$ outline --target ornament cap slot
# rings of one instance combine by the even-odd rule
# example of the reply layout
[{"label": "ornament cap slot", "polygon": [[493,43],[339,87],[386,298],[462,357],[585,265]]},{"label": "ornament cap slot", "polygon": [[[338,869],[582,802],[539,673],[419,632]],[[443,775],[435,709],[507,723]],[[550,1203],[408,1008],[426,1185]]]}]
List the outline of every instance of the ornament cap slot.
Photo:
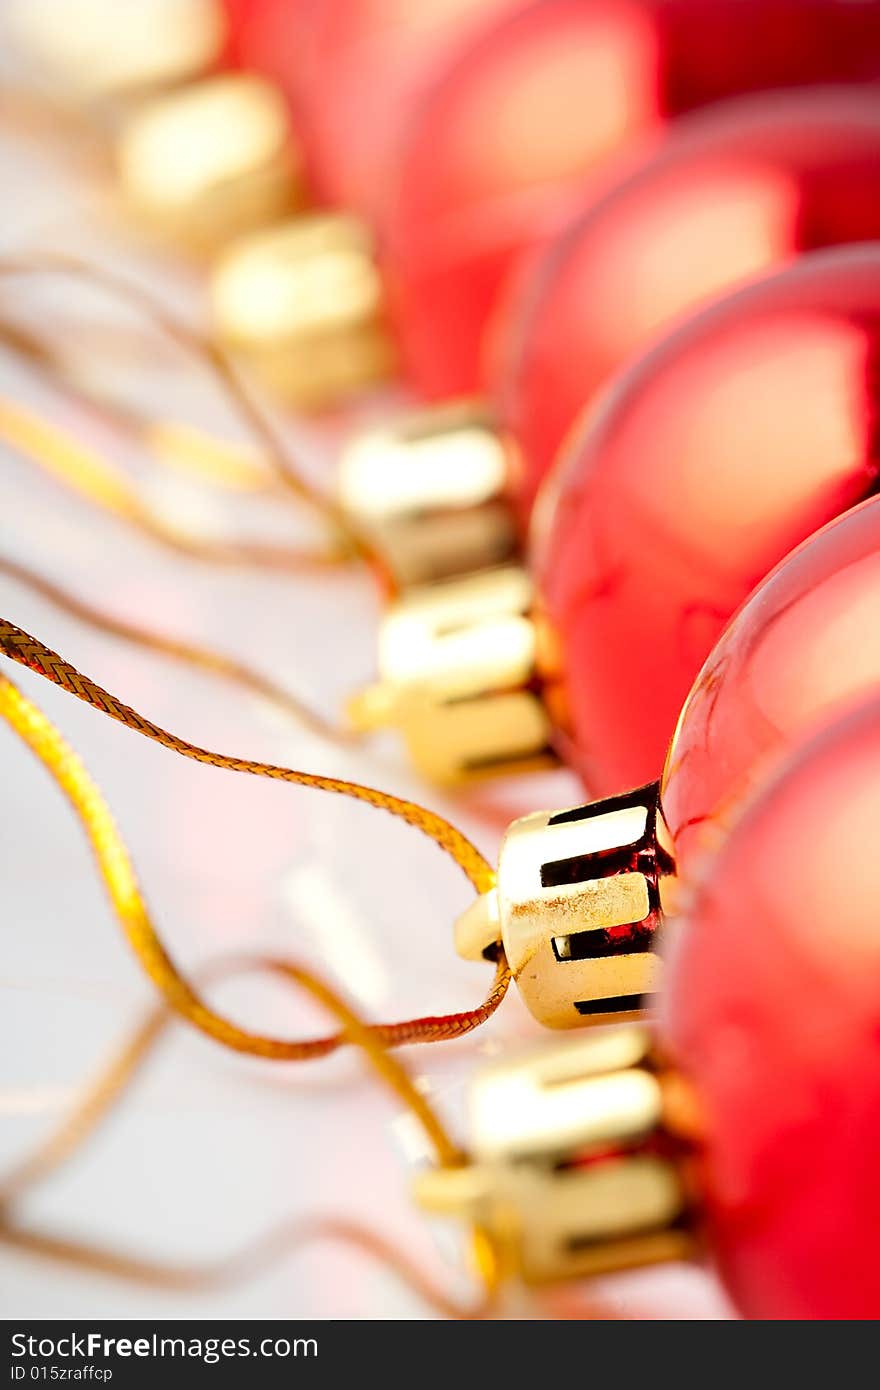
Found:
[{"label": "ornament cap slot", "polygon": [[496,890],[474,905],[458,920],[455,944],[465,959],[480,959],[499,938],[525,1004],[540,1023],[553,1028],[583,1027],[639,1015],[640,1000],[660,987],[661,963],[655,946],[663,914],[661,886],[674,870],[659,804],[659,784],[654,783],[626,794],[561,812],[537,812],[511,824],[500,848]]}]

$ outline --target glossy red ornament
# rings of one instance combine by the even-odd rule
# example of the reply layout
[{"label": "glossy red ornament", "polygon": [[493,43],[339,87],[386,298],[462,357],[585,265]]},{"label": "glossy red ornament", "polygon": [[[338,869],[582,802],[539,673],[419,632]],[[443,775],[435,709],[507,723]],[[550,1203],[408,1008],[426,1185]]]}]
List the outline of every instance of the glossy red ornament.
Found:
[{"label": "glossy red ornament", "polygon": [[547,240],[576,202],[609,181],[616,158],[657,137],[672,116],[742,91],[880,73],[880,5],[873,0],[621,0],[541,0],[492,25],[437,79],[404,141],[383,225],[389,279],[404,358],[415,384],[430,397],[474,391],[482,384],[482,332],[501,285],[523,253]]},{"label": "glossy red ornament", "polygon": [[822,529],[784,560],[739,611],[706,661],[684,706],[667,755],[660,791],[664,817],[672,839],[679,876],[686,885],[698,878],[703,860],[725,837],[744,803],[796,743],[873,689],[880,691],[880,497],[872,498]]},{"label": "glossy red ornament", "polygon": [[693,1084],[707,1124],[701,1169],[712,1252],[740,1310],[753,1319],[876,1319],[880,1314],[880,1267],[875,1246],[880,1216],[880,863],[876,841],[880,815],[880,696],[873,699],[801,746],[746,810],[711,863],[669,953],[663,1028],[674,1059]]},{"label": "glossy red ornament", "polygon": [[809,250],[839,243],[880,238],[880,102],[876,93],[852,88],[816,88],[742,98],[684,120],[658,154],[587,210],[548,249],[522,284],[501,303],[490,331],[497,348],[492,385],[499,412],[518,440],[521,459],[513,495],[524,520],[569,428],[605,381],[673,322],[749,278]]},{"label": "glossy red ornament", "polygon": [[[563,657],[553,698],[566,709],[573,740],[572,757],[592,795],[603,796],[657,777],[677,716],[695,675],[731,616],[768,572],[799,542],[878,487],[880,396],[880,245],[815,253],[695,315],[618,378],[564,462],[554,506],[537,517],[535,567],[541,602]],[[729,648],[729,633],[705,669],[713,673]],[[725,749],[716,769],[726,768],[730,750]]]}]

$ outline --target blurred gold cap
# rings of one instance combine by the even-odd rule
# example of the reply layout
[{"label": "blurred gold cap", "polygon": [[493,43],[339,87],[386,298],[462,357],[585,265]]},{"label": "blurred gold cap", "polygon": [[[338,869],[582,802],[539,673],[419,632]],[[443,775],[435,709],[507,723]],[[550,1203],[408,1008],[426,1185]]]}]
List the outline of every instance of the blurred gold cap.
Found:
[{"label": "blurred gold cap", "polygon": [[354,696],[347,711],[354,727],[364,731],[388,726],[399,728],[414,766],[427,778],[447,785],[489,775],[520,772],[553,764],[550,723],[535,685],[536,634],[529,615],[532,598],[532,583],[521,568],[510,566],[432,585],[413,587],[390,607],[380,626],[379,683]]},{"label": "blurred gold cap", "polygon": [[225,37],[225,21],[220,0],[141,0],[123,6],[116,0],[20,0],[9,0],[7,11],[10,37],[37,76],[53,84],[53,95],[75,101],[91,102],[125,97],[186,81],[209,69],[220,57]]},{"label": "blurred gold cap", "polygon": [[471,1160],[462,1167],[431,1170],[416,1180],[416,1198],[426,1210],[471,1221],[494,1249],[500,1272],[534,1283],[573,1279],[687,1256],[695,1243],[689,1230],[690,1194],[681,1161],[688,1151],[667,1116],[665,1072],[652,1053],[647,1031],[630,1026],[548,1047],[537,1047],[526,1055],[482,1069],[472,1086],[470,1096]]},{"label": "blurred gold cap", "polygon": [[660,988],[660,968],[656,937],[664,915],[663,884],[674,868],[659,802],[659,783],[559,813],[539,812],[516,820],[507,831],[500,850],[496,887],[476,900],[456,925],[456,947],[465,958],[479,960],[501,943],[523,999],[536,1019],[547,1027],[568,1028],[639,1015],[644,1006],[644,996]]},{"label": "blurred gold cap", "polygon": [[124,125],[119,138],[117,154],[124,194],[132,209],[159,230],[199,250],[210,250],[279,216],[303,200],[303,172],[283,97],[272,84],[252,75],[234,74],[210,78],[149,102]]},{"label": "blurred gold cap", "polygon": [[386,377],[393,367],[393,355],[385,320],[383,288],[369,233],[360,221],[344,214],[329,213],[302,217],[241,240],[227,251],[216,270],[212,285],[213,317],[219,336],[231,347],[240,351],[274,391],[302,409],[324,409],[349,394]]},{"label": "blurred gold cap", "polygon": [[494,422],[486,406],[468,399],[410,414],[389,425],[363,432],[343,451],[340,467],[339,495],[343,508],[371,538],[400,587],[431,582],[501,564],[512,558],[517,548],[516,530],[506,496],[513,444]]}]

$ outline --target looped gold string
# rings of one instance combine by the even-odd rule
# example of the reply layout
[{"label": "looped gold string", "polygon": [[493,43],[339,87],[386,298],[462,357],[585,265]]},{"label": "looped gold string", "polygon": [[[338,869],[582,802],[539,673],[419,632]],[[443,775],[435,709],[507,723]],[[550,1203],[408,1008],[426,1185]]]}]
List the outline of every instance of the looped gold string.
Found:
[{"label": "looped gold string", "polygon": [[[212,1009],[186,980],[166,950],[151,919],[126,848],[104,798],[79,759],[50,720],[10,682],[0,676],[0,713],[51,772],[78,816],[90,842],[116,917],[143,968],[176,1011],[207,1035],[235,1050],[275,1059],[304,1060],[327,1055],[350,1039],[350,1030],[328,1037],[299,1041],[272,1038],[243,1029]],[[155,740],[199,761],[350,795],[396,814],[425,832],[453,856],[480,892],[495,879],[487,862],[463,835],[441,818],[417,805],[356,784],[213,754],[189,744],[151,724],[93,684],[41,644],[12,625],[0,621],[0,651]],[[376,1046],[388,1048],[416,1042],[435,1042],[461,1036],[486,1022],[505,995],[511,975],[503,954],[498,957],[494,984],[485,1002],[473,1010],[370,1027],[369,1034]],[[298,967],[288,967],[299,984],[310,987]]]},{"label": "looped gold string", "polygon": [[[130,402],[117,399],[111,390],[83,384],[77,375],[78,361],[72,364],[62,348],[50,341],[44,341],[36,332],[0,317],[0,342],[10,354],[26,362],[30,369],[83,412],[111,426],[114,433],[147,449],[156,462],[227,492],[265,494],[273,491],[280,495],[281,487],[277,474],[262,463],[255,446],[233,443],[183,420],[154,416]],[[125,349],[118,332],[113,334],[114,350],[117,356]]]},{"label": "looped gold string", "polygon": [[[0,1212],[52,1174],[80,1150],[123,1098],[177,1015],[164,999],[146,1013],[91,1084],[86,1085],[56,1129],[29,1154],[0,1178]],[[420,1124],[441,1166],[457,1166],[463,1157],[425,1095],[415,1086],[405,1066],[387,1051],[375,1032],[342,998],[340,994],[315,972],[286,959],[260,956],[237,956],[219,960],[199,972],[202,983],[253,973],[274,976],[293,984],[315,999],[342,1027],[344,1037],[362,1050],[369,1065],[382,1085],[395,1095]]]},{"label": "looped gold string", "polygon": [[59,1125],[29,1153],[0,1177],[0,1221],[6,1208],[61,1167],[82,1147],[127,1091],[162,1035],[170,1018],[176,1017],[163,1001],[147,1013],[122,1046],[114,1054],[93,1082],[85,1087]]},{"label": "looped gold string", "polygon": [[146,504],[136,488],[130,485],[122,474],[110,466],[102,454],[20,404],[0,395],[0,438],[11,450],[35,463],[56,482],[170,550],[197,560],[217,564],[247,566],[291,573],[323,566],[338,566],[343,558],[338,551],[317,549],[305,551],[286,545],[210,539],[181,529]]},{"label": "looped gold string", "polygon": [[[307,1243],[325,1240],[342,1241],[384,1265],[430,1306],[448,1317],[484,1317],[489,1309],[488,1297],[475,1304],[464,1304],[439,1290],[407,1255],[372,1231],[346,1219],[326,1217],[288,1222],[219,1262],[206,1265],[183,1266],[148,1260],[22,1225],[11,1215],[11,1204],[73,1157],[122,1099],[175,1016],[164,1001],[149,1011],[91,1084],[85,1088],[56,1129],[0,1181],[0,1241],[24,1254],[50,1259],[110,1277],[177,1290],[216,1287],[246,1278]],[[304,985],[346,1028],[351,1041],[362,1047],[381,1081],[392,1090],[423,1127],[441,1165],[458,1164],[461,1156],[436,1113],[399,1062],[385,1053],[367,1026],[327,983],[283,960],[242,957],[218,961],[201,973],[204,980],[227,977],[249,971],[271,972]]]},{"label": "looped gold string", "polygon": [[0,573],[27,587],[70,616],[92,628],[242,688],[270,703],[285,715],[320,737],[337,743],[354,744],[361,740],[361,735],[325,719],[271,679],[242,662],[210,648],[172,638],[163,633],[141,627],[107,613],[72,595],[28,567],[0,555]]},{"label": "looped gold string", "polygon": [[416,803],[358,783],[301,771],[206,750],[160,727],[107,691],[37,639],[7,620],[0,618],[0,652],[134,731],[193,761],[237,772],[284,781],[350,797],[392,814],[424,833],[453,858],[480,894],[494,887],[495,875],[487,860],[463,834],[442,817]]},{"label": "looped gold string", "polygon": [[278,1261],[313,1243],[336,1242],[350,1247],[391,1272],[401,1283],[440,1315],[457,1320],[481,1320],[491,1316],[494,1303],[491,1289],[484,1297],[469,1303],[456,1299],[437,1286],[407,1254],[378,1233],[352,1220],[333,1217],[319,1217],[309,1220],[294,1220],[283,1223],[238,1251],[214,1263],[191,1265],[172,1265],[13,1223],[0,1224],[0,1244],[21,1254],[46,1259],[94,1274],[147,1287],[179,1292],[206,1291],[223,1288],[259,1274]]},{"label": "looped gold string", "polygon": [[387,570],[364,537],[334,500],[321,492],[295,467],[283,440],[270,418],[256,403],[226,355],[210,337],[174,317],[146,290],[119,274],[76,257],[51,253],[33,253],[26,257],[0,256],[0,279],[60,274],[105,288],[146,315],[165,334],[209,369],[266,453],[267,459],[283,483],[299,501],[318,514],[328,526],[342,553],[368,563],[383,584],[387,583]]}]

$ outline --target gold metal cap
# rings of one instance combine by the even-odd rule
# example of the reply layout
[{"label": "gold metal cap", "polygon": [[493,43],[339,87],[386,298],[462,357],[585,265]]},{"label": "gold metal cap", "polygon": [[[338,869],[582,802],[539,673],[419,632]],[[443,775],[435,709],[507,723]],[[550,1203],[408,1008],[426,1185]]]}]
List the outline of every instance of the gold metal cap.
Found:
[{"label": "gold metal cap", "polygon": [[64,0],[63,6],[56,0],[8,0],[6,21],[13,41],[37,75],[52,85],[53,94],[74,101],[90,102],[135,95],[188,80],[209,69],[220,58],[225,38],[225,21],[220,0],[142,0],[122,7],[118,0]]},{"label": "gold metal cap", "polygon": [[517,551],[517,532],[506,496],[513,444],[497,426],[485,405],[468,399],[410,414],[392,424],[364,432],[346,448],[341,456],[339,490],[341,505],[370,537],[401,587],[449,578],[507,562]]},{"label": "gold metal cap", "polygon": [[688,1150],[672,1129],[666,1103],[666,1074],[653,1056],[647,1031],[633,1026],[533,1050],[525,1056],[483,1069],[473,1084],[470,1097],[472,1157],[464,1168],[432,1170],[416,1181],[416,1198],[425,1209],[470,1220],[494,1250],[502,1273],[533,1283],[579,1278],[634,1266],[687,1257],[695,1245],[688,1228],[690,1197],[681,1161]]},{"label": "gold metal cap", "polygon": [[656,951],[658,929],[663,917],[662,882],[674,870],[659,802],[658,782],[635,791],[562,812],[539,812],[514,821],[501,845],[496,888],[478,898],[456,924],[456,948],[467,959],[480,959],[501,942],[523,998],[536,1020],[549,1027],[567,1028],[639,1015],[644,997],[660,988],[660,961]]},{"label": "gold metal cap", "polygon": [[392,725],[401,731],[413,763],[426,778],[449,784],[485,775],[517,772],[552,765],[551,725],[536,687],[536,636],[529,615],[532,599],[532,583],[522,569],[513,566],[474,574],[463,579],[413,588],[392,605],[381,624],[379,654],[380,682],[354,697],[348,711],[353,726],[364,731]]},{"label": "gold metal cap", "polygon": [[227,251],[213,276],[212,307],[217,331],[229,346],[242,352],[273,390],[303,409],[323,409],[347,395],[388,376],[394,362],[385,319],[383,289],[368,229],[354,217],[333,213],[299,218],[243,240]]},{"label": "gold metal cap", "polygon": [[272,84],[258,77],[242,73],[210,78],[149,102],[124,125],[119,138],[117,156],[124,193],[133,210],[159,230],[199,250],[214,250],[234,237],[264,224],[304,201],[303,170],[283,96]]}]

